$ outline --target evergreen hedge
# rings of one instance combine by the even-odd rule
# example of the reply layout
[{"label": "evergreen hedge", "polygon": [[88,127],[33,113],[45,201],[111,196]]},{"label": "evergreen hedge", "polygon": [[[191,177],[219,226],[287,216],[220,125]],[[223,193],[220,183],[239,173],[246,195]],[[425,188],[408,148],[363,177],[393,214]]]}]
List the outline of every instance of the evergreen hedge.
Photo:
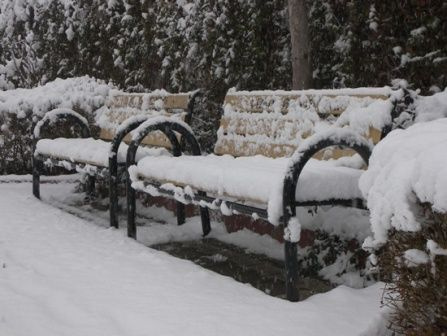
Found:
[{"label": "evergreen hedge", "polygon": [[[31,88],[55,79],[87,75],[110,82],[124,90],[140,91],[162,88],[175,92],[202,88],[204,93],[198,114],[192,123],[205,150],[211,152],[224,94],[231,86],[240,89],[291,89],[290,41],[286,0],[253,0],[245,1],[223,0],[107,0],[79,0],[75,1],[55,0],[0,0],[0,90],[21,87]],[[393,80],[399,78],[407,80],[412,88],[420,88],[423,93],[435,92],[447,86],[447,3],[441,0],[365,1],[343,0],[317,0],[308,2],[314,82],[313,87],[318,88],[370,86],[390,85]]]}]

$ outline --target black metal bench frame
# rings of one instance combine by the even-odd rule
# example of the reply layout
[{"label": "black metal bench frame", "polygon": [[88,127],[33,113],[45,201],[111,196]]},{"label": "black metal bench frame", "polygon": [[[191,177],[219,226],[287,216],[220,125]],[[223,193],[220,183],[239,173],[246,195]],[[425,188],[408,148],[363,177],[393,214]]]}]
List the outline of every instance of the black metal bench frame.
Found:
[{"label": "black metal bench frame", "polygon": [[[98,168],[103,175],[104,170],[108,171],[110,206],[109,204],[110,222],[110,226],[116,228],[119,226],[118,196],[119,176],[126,170],[126,163],[118,163],[118,149],[124,138],[144,122],[152,117],[142,115],[128,123],[126,127],[117,132],[110,144],[110,151],[108,167],[98,166],[91,164],[88,165]],[[44,174],[45,166],[45,162],[51,161],[52,165],[58,166],[70,172],[76,171],[76,169],[86,167],[85,163],[70,161],[70,168],[67,167],[67,160],[63,159],[54,158],[47,156],[33,154],[32,163],[33,188],[33,195],[40,200],[40,175]],[[80,138],[91,138],[91,130],[76,114],[63,112],[56,115],[57,120],[43,119],[44,121],[40,128],[41,130],[46,127],[51,123],[61,120],[68,122],[73,125],[78,125],[80,128]],[[186,112],[185,121],[188,125],[191,121],[197,97],[201,94],[199,90],[191,95]],[[177,221],[179,225],[185,223],[185,205],[180,202],[176,202]],[[95,187],[95,183],[97,174],[89,174],[87,182],[87,195],[93,196]],[[42,138],[33,134],[33,152],[34,154],[37,142]],[[173,146],[173,153],[175,156],[175,149]]]},{"label": "black metal bench frame", "polygon": [[[322,139],[303,153],[301,160],[294,164],[284,177],[283,202],[283,214],[281,221],[283,228],[287,228],[290,219],[296,215],[296,206],[303,206],[339,205],[355,207],[363,209],[365,208],[361,199],[346,200],[342,199],[333,199],[321,201],[297,202],[295,198],[295,190],[300,175],[305,165],[315,153],[327,147],[338,146],[350,148],[357,152],[367,164],[371,153],[371,148],[366,139],[361,143],[352,144],[349,140],[334,138]],[[199,144],[191,132],[175,121],[152,124],[142,130],[135,136],[129,146],[127,156],[127,168],[136,164],[135,158],[138,147],[145,136],[154,131],[162,131],[172,143],[175,156],[180,156],[182,151],[174,132],[179,133],[192,149],[192,155],[199,156],[201,152]],[[267,220],[267,210],[232,201],[228,201],[209,196],[203,191],[199,191],[192,195],[182,194],[182,202],[198,205],[200,209],[203,233],[205,237],[210,231],[210,222],[208,208],[217,209],[221,203],[225,202],[228,208],[242,214],[251,215],[255,214],[260,218]],[[298,277],[297,242],[286,241],[285,246],[286,295],[289,301],[299,301],[299,294],[295,285]],[[136,192],[132,185],[131,179],[128,174],[127,184],[128,237],[136,238],[135,208],[136,202]],[[160,195],[170,198],[175,198],[174,192],[163,188],[162,185],[149,181],[144,181],[144,184],[154,187]]]},{"label": "black metal bench frame", "polygon": [[[292,165],[284,176],[283,189],[283,214],[281,221],[282,229],[287,229],[290,219],[296,216],[296,207],[323,206],[327,205],[352,207],[362,209],[367,209],[362,199],[330,199],[318,201],[297,202],[295,196],[296,187],[302,171],[308,161],[320,150],[333,146],[338,146],[351,149],[360,155],[364,162],[368,164],[372,149],[366,139],[360,143],[353,142],[349,139],[341,139],[336,136],[319,140],[301,153],[299,148],[294,155],[300,155],[300,159]],[[175,137],[174,132],[180,133],[182,137],[189,145],[194,156],[202,155],[199,144],[194,135],[187,129],[175,121],[171,121],[156,124],[150,124],[142,130],[140,126],[138,135],[134,137],[128,148],[126,164],[128,169],[135,164],[136,152],[144,137],[154,131],[162,131],[171,142],[175,156],[183,155],[182,148]],[[238,213],[251,216],[255,214],[259,218],[268,220],[267,210],[233,201],[229,201],[209,196],[203,191],[198,191],[193,195],[183,194],[181,202],[199,206],[204,237],[210,232],[210,220],[208,208],[216,210],[223,201],[229,209]],[[290,301],[299,301],[299,294],[296,284],[298,277],[298,263],[297,254],[298,242],[284,240],[286,298]],[[136,239],[135,207],[136,203],[136,191],[132,186],[132,182],[128,172],[127,181],[128,236]],[[392,113],[392,121],[382,129],[382,139],[393,129],[394,120],[412,101],[409,93],[405,90],[404,100],[400,101],[395,101]],[[164,189],[162,185],[153,181],[142,180],[145,187],[150,186],[155,189],[159,195],[175,199],[175,194],[172,190]]]}]

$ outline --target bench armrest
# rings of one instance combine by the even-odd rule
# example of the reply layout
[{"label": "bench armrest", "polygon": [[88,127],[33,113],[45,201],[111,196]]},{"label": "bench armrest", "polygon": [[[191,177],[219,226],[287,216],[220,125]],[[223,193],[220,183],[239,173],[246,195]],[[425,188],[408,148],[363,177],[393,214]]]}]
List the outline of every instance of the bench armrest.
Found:
[{"label": "bench armrest", "polygon": [[130,144],[127,153],[126,162],[127,168],[135,164],[135,159],[137,150],[143,139],[150,133],[154,131],[160,131],[164,133],[171,143],[174,156],[179,156],[183,153],[179,142],[174,132],[180,133],[183,141],[187,144],[189,144],[192,151],[192,155],[201,155],[201,150],[198,142],[188,124],[181,121],[173,120],[172,118],[160,116],[161,117],[150,118],[139,126],[135,131],[132,138],[132,142]]},{"label": "bench armrest", "polygon": [[57,108],[45,113],[44,117],[35,125],[33,132],[34,140],[37,141],[40,137],[42,128],[43,128],[56,122],[65,119],[71,123],[79,125],[81,128],[81,134],[83,138],[87,138],[91,136],[89,124],[86,118],[74,111],[70,109],[66,108]]},{"label": "bench armrest", "polygon": [[[184,122],[174,120],[171,118],[161,116],[149,119],[140,125],[133,134],[132,141],[129,146],[126,159],[127,177],[126,190],[127,198],[128,236],[136,238],[135,210],[136,206],[136,192],[132,187],[132,180],[129,173],[130,167],[134,166],[136,162],[136,152],[143,139],[151,132],[156,131],[160,131],[164,133],[171,143],[174,156],[180,156],[182,153],[182,146],[178,140],[175,132],[180,133],[182,144],[189,144],[193,155],[197,156],[201,155],[200,147],[190,127]],[[207,209],[200,207],[204,235],[208,234],[210,229],[209,222],[209,214]],[[204,195],[203,191],[198,194]]]},{"label": "bench armrest", "polygon": [[319,151],[330,146],[340,146],[350,148],[357,152],[362,158],[367,165],[373,148],[371,143],[365,138],[353,130],[347,129],[337,129],[335,128],[328,131],[315,134],[304,141],[292,156],[286,172],[283,184],[283,221],[286,228],[290,219],[296,215],[295,205],[296,205],[295,193],[299,178],[302,171],[307,162]]}]

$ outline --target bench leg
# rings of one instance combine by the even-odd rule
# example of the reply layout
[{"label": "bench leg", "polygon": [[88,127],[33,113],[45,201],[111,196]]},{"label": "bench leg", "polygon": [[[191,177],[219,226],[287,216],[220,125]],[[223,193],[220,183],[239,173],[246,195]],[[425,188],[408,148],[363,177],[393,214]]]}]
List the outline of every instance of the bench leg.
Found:
[{"label": "bench leg", "polygon": [[131,184],[131,180],[129,176],[127,176],[126,181],[127,206],[127,231],[128,237],[135,239],[136,239],[136,233],[137,235],[136,228],[135,218],[136,212],[136,193],[134,189],[132,188]]},{"label": "bench leg", "polygon": [[95,183],[96,179],[95,176],[91,175],[87,175],[87,183],[86,188],[87,188],[86,192],[87,196],[90,200],[94,198],[95,194]]},{"label": "bench leg", "polygon": [[33,162],[32,160],[33,165],[32,169],[33,181],[33,194],[36,198],[40,199],[40,160],[33,158]]},{"label": "bench leg", "polygon": [[285,268],[286,284],[285,282],[286,290],[286,298],[290,301],[295,302],[299,301],[299,294],[297,286],[298,272],[297,247],[297,242],[293,242],[285,241],[284,247],[285,249]]},{"label": "bench leg", "polygon": [[[205,237],[206,236],[210,233],[211,229],[210,222],[210,217],[208,208],[204,207],[201,207],[199,208],[200,212],[202,227],[203,236]],[[206,193],[201,191],[199,191],[198,194],[202,196],[206,196]]]},{"label": "bench leg", "polygon": [[204,208],[200,207],[200,211],[202,227],[203,235],[204,237],[208,235],[209,234],[211,230],[210,221],[209,211],[208,208]]},{"label": "bench leg", "polygon": [[110,227],[118,228],[118,184],[117,169],[115,166],[115,169],[110,168],[109,177],[109,203],[110,223]]},{"label": "bench leg", "polygon": [[180,202],[176,202],[176,207],[177,223],[179,226],[184,224],[185,222],[186,215],[185,206],[184,204]]}]

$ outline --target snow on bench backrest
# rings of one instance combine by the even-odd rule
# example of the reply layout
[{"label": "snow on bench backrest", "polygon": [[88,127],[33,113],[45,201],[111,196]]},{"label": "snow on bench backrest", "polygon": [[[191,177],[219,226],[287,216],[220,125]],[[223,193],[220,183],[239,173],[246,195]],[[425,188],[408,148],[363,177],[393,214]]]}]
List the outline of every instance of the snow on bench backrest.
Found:
[{"label": "snow on bench backrest", "polygon": [[[189,104],[193,93],[179,93],[175,94],[169,93],[163,90],[158,90],[150,93],[124,93],[119,91],[113,92],[108,99],[105,107],[99,111],[97,118],[97,124],[101,129],[100,134],[100,138],[104,140],[112,140],[115,135],[117,128],[128,118],[141,115],[155,116],[169,116],[184,121],[188,113]],[[154,132],[148,136],[143,140],[143,144],[154,146],[170,147],[170,143],[164,135],[160,132]],[[123,140],[127,142],[131,141],[130,134]]]},{"label": "snow on bench backrest", "polygon": [[[330,127],[353,127],[376,143],[380,140],[382,128],[391,120],[391,111],[393,107],[391,100],[394,91],[389,88],[368,88],[325,90],[281,91],[229,91],[225,97],[224,106],[224,114],[221,119],[216,145],[214,150],[216,154],[229,154],[235,156],[251,156],[259,154],[269,157],[279,157],[290,156],[296,149],[302,140],[316,132],[325,130]],[[348,150],[335,149],[316,154],[318,158],[336,158],[353,153]]]}]

